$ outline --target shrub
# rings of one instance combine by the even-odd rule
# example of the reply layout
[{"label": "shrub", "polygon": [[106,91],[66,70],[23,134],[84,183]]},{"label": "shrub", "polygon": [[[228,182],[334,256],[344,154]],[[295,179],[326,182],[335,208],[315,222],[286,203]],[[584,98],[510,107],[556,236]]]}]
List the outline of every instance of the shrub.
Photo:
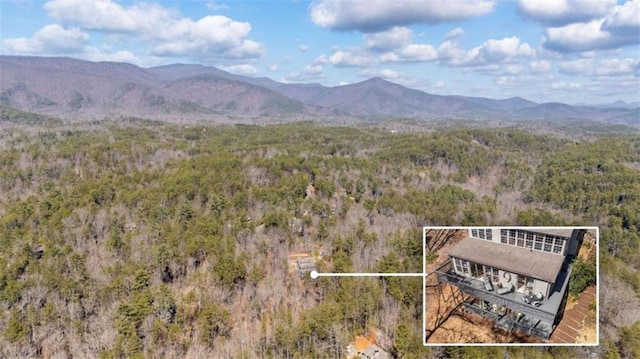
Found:
[{"label": "shrub", "polygon": [[576,297],[590,285],[595,284],[596,280],[596,268],[595,263],[589,263],[585,262],[582,258],[578,257],[574,262],[570,280],[569,285],[569,291],[572,296]]}]

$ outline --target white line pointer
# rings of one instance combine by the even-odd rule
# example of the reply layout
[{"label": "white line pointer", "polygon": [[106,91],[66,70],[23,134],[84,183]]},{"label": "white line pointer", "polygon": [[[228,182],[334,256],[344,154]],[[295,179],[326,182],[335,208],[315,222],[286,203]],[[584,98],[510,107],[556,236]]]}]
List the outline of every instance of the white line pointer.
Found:
[{"label": "white line pointer", "polygon": [[382,277],[386,276],[405,277],[424,277],[428,275],[425,273],[319,273],[316,271],[311,271],[309,276],[313,279],[317,279],[319,277]]}]

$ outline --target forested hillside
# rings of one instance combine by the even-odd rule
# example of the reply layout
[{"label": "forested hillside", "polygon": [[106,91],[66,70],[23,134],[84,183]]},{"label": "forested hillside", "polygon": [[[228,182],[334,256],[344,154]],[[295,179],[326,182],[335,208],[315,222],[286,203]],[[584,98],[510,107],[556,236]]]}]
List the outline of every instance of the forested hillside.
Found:
[{"label": "forested hillside", "polygon": [[291,260],[299,253],[313,254],[321,271],[422,272],[422,227],[426,225],[584,225],[601,227],[600,325],[602,345],[595,350],[600,358],[640,357],[640,135],[593,135],[571,138],[522,132],[514,129],[454,129],[405,132],[373,127],[331,127],[308,123],[265,126],[180,126],[134,119],[90,123],[76,129],[37,117],[37,123],[1,128],[0,138],[0,357],[180,358],[185,357],[240,358],[343,358],[345,347],[356,337],[375,327],[385,339],[385,348],[396,358],[571,358],[584,356],[590,348],[451,347],[422,347],[422,278],[309,278],[298,274]]}]

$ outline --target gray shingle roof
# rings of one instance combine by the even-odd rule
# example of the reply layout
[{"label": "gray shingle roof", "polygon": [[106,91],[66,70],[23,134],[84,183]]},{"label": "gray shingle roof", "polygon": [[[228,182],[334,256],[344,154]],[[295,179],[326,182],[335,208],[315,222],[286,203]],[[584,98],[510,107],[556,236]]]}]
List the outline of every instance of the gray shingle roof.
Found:
[{"label": "gray shingle roof", "polygon": [[565,258],[561,255],[538,251],[525,248],[478,239],[472,238],[465,238],[449,249],[449,256],[458,258],[504,270],[513,273],[519,274],[553,283],[556,279]]}]

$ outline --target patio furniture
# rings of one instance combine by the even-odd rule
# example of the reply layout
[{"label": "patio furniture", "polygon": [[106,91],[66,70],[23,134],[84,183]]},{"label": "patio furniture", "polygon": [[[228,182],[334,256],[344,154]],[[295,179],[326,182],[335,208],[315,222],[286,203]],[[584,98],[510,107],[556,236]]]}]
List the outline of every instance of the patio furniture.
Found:
[{"label": "patio furniture", "polygon": [[541,305],[543,300],[544,296],[541,292],[539,292],[532,298],[531,303],[531,305],[533,305],[537,307]]},{"label": "patio furniture", "polygon": [[526,303],[537,307],[541,305],[543,300],[544,296],[541,292],[539,292],[534,295],[526,294],[521,297],[522,301]]},{"label": "patio furniture", "polygon": [[492,284],[490,280],[487,276],[483,276],[482,280],[484,284],[485,290],[490,291],[494,290]]},{"label": "patio furniture", "polygon": [[509,283],[502,288],[501,288],[496,291],[498,294],[503,295],[512,292],[515,288],[515,286],[511,283]]}]

